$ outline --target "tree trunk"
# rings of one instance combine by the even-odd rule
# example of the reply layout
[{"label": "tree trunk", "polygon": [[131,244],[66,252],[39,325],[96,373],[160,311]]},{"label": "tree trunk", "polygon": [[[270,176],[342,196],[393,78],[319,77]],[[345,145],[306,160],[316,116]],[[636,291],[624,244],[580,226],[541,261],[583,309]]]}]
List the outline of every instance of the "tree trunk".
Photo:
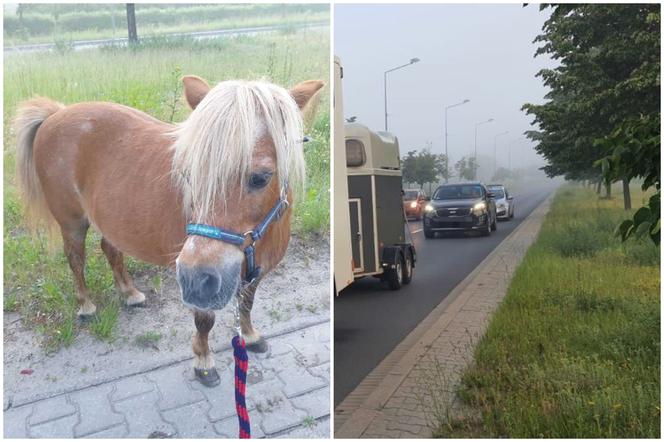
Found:
[{"label": "tree trunk", "polygon": [[607,182],[605,185],[606,189],[606,197],[607,199],[611,199],[612,196],[611,191],[611,182]]},{"label": "tree trunk", "polygon": [[596,189],[596,193],[599,195],[601,193],[601,189],[602,181],[600,180],[598,180]]},{"label": "tree trunk", "polygon": [[130,44],[137,43],[138,41],[136,25],[135,14],[135,5],[132,3],[127,3],[126,6],[127,14],[128,36],[129,42]]},{"label": "tree trunk", "polygon": [[629,179],[625,177],[622,181],[623,192],[624,202],[624,208],[625,210],[629,210],[632,208],[631,203],[631,197],[629,185]]}]

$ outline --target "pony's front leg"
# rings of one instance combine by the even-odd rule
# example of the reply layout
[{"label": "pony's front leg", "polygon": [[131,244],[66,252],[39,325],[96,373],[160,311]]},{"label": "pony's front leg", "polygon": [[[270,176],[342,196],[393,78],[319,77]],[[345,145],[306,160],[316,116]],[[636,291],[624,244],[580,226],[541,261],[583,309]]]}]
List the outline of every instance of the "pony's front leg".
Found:
[{"label": "pony's front leg", "polygon": [[254,297],[259,281],[257,281],[243,289],[240,307],[240,318],[241,330],[248,350],[259,353],[265,353],[268,349],[268,345],[266,341],[253,326],[251,320],[251,312],[253,305]]},{"label": "pony's front leg", "polygon": [[117,289],[126,297],[125,302],[127,306],[144,306],[145,294],[136,289],[131,278],[128,274],[125,267],[123,254],[109,242],[104,238],[101,239],[101,247],[112,269]]},{"label": "pony's front leg", "polygon": [[208,387],[214,387],[220,383],[220,378],[215,367],[214,361],[208,343],[208,335],[215,322],[215,315],[214,311],[208,311],[194,310],[194,317],[197,331],[193,339],[193,351],[195,355],[194,362],[194,371],[197,379],[204,385]]}]

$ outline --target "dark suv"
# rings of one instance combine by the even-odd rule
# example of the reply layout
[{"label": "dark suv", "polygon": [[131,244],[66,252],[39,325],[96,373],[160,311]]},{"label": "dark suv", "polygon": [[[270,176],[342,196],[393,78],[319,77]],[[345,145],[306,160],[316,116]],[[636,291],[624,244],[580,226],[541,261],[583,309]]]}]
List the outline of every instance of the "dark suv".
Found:
[{"label": "dark suv", "polygon": [[435,232],[454,231],[463,231],[478,230],[486,237],[496,230],[496,206],[492,195],[482,183],[473,182],[442,185],[436,189],[430,202],[426,205],[423,220],[423,230],[426,238],[434,238]]}]

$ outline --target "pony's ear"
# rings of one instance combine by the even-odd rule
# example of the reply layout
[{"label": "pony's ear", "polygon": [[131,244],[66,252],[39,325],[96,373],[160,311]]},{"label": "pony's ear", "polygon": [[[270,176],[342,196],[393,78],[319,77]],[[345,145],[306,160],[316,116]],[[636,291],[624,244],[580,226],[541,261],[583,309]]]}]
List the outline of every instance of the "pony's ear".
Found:
[{"label": "pony's ear", "polygon": [[210,87],[204,79],[194,75],[183,76],[182,80],[184,85],[184,92],[187,102],[193,111],[197,106],[203,99],[210,89]]},{"label": "pony's ear", "polygon": [[322,80],[308,80],[294,86],[290,91],[290,93],[300,109],[303,109],[314,95],[326,84]]}]

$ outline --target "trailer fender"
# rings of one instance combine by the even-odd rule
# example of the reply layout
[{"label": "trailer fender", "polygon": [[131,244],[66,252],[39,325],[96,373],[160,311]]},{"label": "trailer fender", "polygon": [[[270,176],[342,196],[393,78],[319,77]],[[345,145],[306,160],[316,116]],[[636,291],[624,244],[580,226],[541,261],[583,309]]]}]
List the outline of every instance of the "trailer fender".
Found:
[{"label": "trailer fender", "polygon": [[384,268],[395,268],[398,259],[403,259],[403,252],[402,247],[398,245],[392,246],[386,246],[383,248],[381,260],[381,266]]}]

